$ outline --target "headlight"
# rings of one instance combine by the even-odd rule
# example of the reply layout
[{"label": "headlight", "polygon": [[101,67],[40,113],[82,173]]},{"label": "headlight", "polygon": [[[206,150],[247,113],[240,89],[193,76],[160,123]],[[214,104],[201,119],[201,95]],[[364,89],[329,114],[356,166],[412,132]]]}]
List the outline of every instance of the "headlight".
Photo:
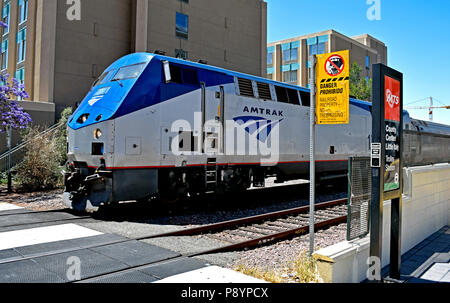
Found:
[{"label": "headlight", "polygon": [[96,129],[94,132],[94,138],[96,139],[100,139],[100,138],[102,135],[102,133],[100,129]]}]

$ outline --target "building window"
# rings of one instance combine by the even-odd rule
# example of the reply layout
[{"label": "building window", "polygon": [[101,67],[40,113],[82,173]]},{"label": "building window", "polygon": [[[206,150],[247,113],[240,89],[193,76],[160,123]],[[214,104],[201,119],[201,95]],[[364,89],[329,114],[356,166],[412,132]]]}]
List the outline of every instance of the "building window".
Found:
[{"label": "building window", "polygon": [[298,77],[297,76],[297,72],[296,70],[294,71],[289,71],[283,72],[283,77],[282,81],[288,83],[295,83],[296,85]]},{"label": "building window", "polygon": [[178,0],[185,3],[189,3],[189,0]]},{"label": "building window", "polygon": [[291,59],[291,61],[298,61],[298,48],[292,48],[291,51],[291,55],[290,53]]},{"label": "building window", "polygon": [[[16,70],[15,77],[18,81],[21,84],[25,85],[25,69],[23,68]],[[18,97],[19,102],[20,101],[24,99],[22,97]]]},{"label": "building window", "polygon": [[267,56],[267,65],[269,66],[273,65],[273,53],[268,53]]},{"label": "building window", "polygon": [[24,61],[26,57],[26,28],[25,28],[18,32],[17,37],[17,53],[17,61],[20,62]]},{"label": "building window", "polygon": [[2,22],[6,24],[8,26],[3,29],[3,35],[5,35],[9,33],[10,17],[10,3],[8,2],[4,4],[2,12]]},{"label": "building window", "polygon": [[368,56],[366,56],[366,69],[370,69],[370,57]]},{"label": "building window", "polygon": [[283,62],[287,62],[291,61],[291,49],[285,49],[282,54],[283,58],[282,57],[283,61]]},{"label": "building window", "polygon": [[19,25],[27,20],[28,8],[28,0],[18,0],[19,8]]},{"label": "building window", "polygon": [[188,39],[188,27],[189,21],[188,16],[177,12],[176,15],[176,36],[182,38]]},{"label": "building window", "polygon": [[8,59],[8,41],[7,39],[3,41],[1,45],[1,70],[3,70],[7,69]]},{"label": "building window", "polygon": [[310,56],[313,55],[324,54],[325,52],[325,43],[317,43],[319,44],[314,44],[309,47]]},{"label": "building window", "polygon": [[186,60],[188,59],[188,52],[182,49],[175,49],[175,57],[178,58]]},{"label": "building window", "polygon": [[296,42],[288,43],[284,44],[281,46],[283,55],[283,59],[282,57],[284,63],[295,61],[298,61],[298,53],[299,43],[298,41]]},{"label": "building window", "polygon": [[273,66],[273,62],[274,58],[275,47],[273,46],[271,46],[267,48],[267,65],[270,66],[268,67]]},{"label": "building window", "polygon": [[273,75],[275,70],[273,67],[268,67],[267,70],[266,75],[267,73],[267,79],[273,80],[271,79],[273,79]]}]

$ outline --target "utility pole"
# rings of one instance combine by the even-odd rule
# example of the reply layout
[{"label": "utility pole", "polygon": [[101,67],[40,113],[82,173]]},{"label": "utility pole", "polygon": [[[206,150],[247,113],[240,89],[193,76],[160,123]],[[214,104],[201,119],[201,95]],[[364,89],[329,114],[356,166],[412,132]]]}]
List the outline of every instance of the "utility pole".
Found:
[{"label": "utility pole", "polygon": [[434,118],[433,120],[433,97],[430,97],[430,104],[429,117],[429,121],[432,122],[433,122]]}]

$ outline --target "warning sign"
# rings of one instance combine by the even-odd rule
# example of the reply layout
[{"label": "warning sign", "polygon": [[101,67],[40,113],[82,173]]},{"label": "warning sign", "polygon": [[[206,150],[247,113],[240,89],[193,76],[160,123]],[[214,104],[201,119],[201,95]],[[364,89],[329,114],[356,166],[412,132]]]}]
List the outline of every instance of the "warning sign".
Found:
[{"label": "warning sign", "polygon": [[317,91],[316,104],[317,124],[349,124],[349,50],[332,53],[317,55]]}]

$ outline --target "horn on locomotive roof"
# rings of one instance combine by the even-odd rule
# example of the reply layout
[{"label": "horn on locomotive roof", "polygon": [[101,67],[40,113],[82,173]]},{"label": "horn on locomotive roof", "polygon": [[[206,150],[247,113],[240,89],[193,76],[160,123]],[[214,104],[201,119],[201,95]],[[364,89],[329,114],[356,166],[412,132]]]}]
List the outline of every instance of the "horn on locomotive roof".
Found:
[{"label": "horn on locomotive roof", "polygon": [[162,56],[166,55],[166,52],[161,50],[156,50],[155,49],[154,54],[159,55],[164,55]]},{"label": "horn on locomotive roof", "polygon": [[198,63],[207,65],[208,63],[208,61],[200,59],[199,61],[198,59]]}]

